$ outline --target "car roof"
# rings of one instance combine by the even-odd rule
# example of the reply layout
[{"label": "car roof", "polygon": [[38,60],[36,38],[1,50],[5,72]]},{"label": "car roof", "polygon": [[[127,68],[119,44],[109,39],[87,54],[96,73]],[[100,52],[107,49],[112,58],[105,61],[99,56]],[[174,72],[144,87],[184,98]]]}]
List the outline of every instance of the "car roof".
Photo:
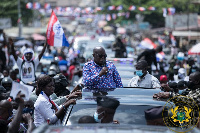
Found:
[{"label": "car roof", "polygon": [[[69,119],[66,126],[55,126],[44,125],[36,129],[37,130],[32,133],[41,132],[48,133],[56,131],[57,132],[61,131],[63,132],[78,133],[76,132],[87,133],[93,133],[97,132],[99,133],[103,133],[110,132],[108,133],[125,132],[136,132],[151,133],[160,132],[171,132],[171,131],[168,127],[164,126],[154,126],[146,125],[146,119],[145,121],[144,111],[148,109],[153,107],[164,106],[166,102],[164,101],[159,101],[152,98],[153,94],[156,93],[160,92],[160,90],[156,89],[132,88],[122,88],[110,89],[110,91],[106,91],[101,93],[107,93],[106,97],[107,96],[110,97],[115,98],[120,101],[120,104],[115,113],[114,118],[115,120],[119,120],[120,124],[115,124],[109,123],[103,124],[96,123],[98,124],[78,124],[78,121],[80,117],[89,115],[92,116],[96,110],[97,105],[95,100],[96,96],[94,96],[92,92],[87,90],[88,89],[83,89],[82,98],[83,99],[77,100],[76,105],[74,105],[72,111],[70,111],[69,116],[70,114]],[[200,131],[196,128],[195,127],[192,131],[192,132],[197,133]]]},{"label": "car roof", "polygon": [[[105,89],[105,91],[98,92],[101,96],[101,92],[103,96],[105,92],[107,94],[106,96],[112,97],[117,99],[119,100],[121,104],[137,105],[141,104],[142,105],[163,105],[166,103],[162,101],[158,101],[154,99],[153,98],[153,94],[161,92],[160,91],[160,89],[155,89],[151,88],[147,89],[147,88],[145,89],[137,87],[138,88],[130,87],[125,87],[127,88],[123,88],[109,89],[109,91]],[[97,92],[95,90],[91,91],[87,89],[83,89],[82,98],[83,99],[78,100],[77,103],[82,104],[96,104],[95,98],[96,100],[96,95],[93,94]]]},{"label": "car roof", "polygon": [[[87,89],[83,89],[82,98],[83,99],[77,100],[76,105],[74,105],[72,111],[70,111],[70,115],[68,118],[70,119],[64,119],[69,121],[65,122],[68,125],[72,125],[77,124],[79,119],[83,116],[87,115],[92,116],[96,110],[97,106],[96,100],[97,96],[104,96],[111,97],[117,99],[120,103],[120,104],[116,111],[114,118],[118,120],[123,124],[141,124],[146,125],[146,123],[144,115],[144,111],[150,108],[156,107],[159,106],[163,106],[167,103],[164,101],[160,101],[153,99],[153,93],[157,93],[161,90],[155,89],[151,89],[131,88],[119,88],[115,89],[111,89],[108,91],[101,91],[97,92],[95,91],[91,91]],[[134,118],[135,120],[132,119]]]},{"label": "car roof", "polygon": [[[37,128],[32,132],[35,133],[50,133],[54,132],[71,133],[109,133],[164,133],[169,133],[173,132],[167,127],[163,126],[159,126],[141,125],[133,125],[127,124],[129,125],[123,124],[78,124],[66,126],[61,126],[49,125],[45,124]],[[199,129],[198,129],[195,127],[191,132],[195,133],[199,133]]]}]

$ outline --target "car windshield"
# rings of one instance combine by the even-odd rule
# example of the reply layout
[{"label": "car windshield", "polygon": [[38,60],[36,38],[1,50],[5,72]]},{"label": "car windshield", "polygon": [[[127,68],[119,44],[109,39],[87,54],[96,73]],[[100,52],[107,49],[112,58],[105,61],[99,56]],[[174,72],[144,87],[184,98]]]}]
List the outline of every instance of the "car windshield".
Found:
[{"label": "car windshield", "polygon": [[119,107],[117,108],[114,116],[114,120],[118,120],[121,124],[129,124],[146,125],[145,115],[145,111],[151,108],[158,106],[164,106],[165,102],[161,101],[155,101],[152,96],[160,91],[156,89],[151,89],[131,88],[118,88],[116,89],[110,89],[110,91],[98,92],[93,91],[85,89],[83,89],[83,92],[82,99],[78,100],[76,106],[75,104],[68,119],[67,125],[71,125],[78,124],[79,119],[84,116],[89,116],[93,117],[94,114],[97,108],[97,105],[96,100],[97,96],[106,96],[114,98],[116,98],[120,103]]}]

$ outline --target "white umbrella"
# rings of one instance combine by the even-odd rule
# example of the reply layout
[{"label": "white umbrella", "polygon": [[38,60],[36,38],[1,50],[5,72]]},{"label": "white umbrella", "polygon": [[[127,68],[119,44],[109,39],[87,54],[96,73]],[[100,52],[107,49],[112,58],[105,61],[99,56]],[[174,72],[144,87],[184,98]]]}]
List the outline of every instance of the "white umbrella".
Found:
[{"label": "white umbrella", "polygon": [[120,28],[117,28],[117,33],[121,34],[125,34],[126,33],[126,29],[122,27],[118,27]]},{"label": "white umbrella", "polygon": [[30,46],[34,45],[29,41],[27,40],[20,40],[14,43],[15,46],[24,46],[26,44]]},{"label": "white umbrella", "polygon": [[200,67],[200,43],[199,43],[195,45],[188,51],[189,56],[190,55],[199,55],[197,57],[198,61],[197,61],[199,65],[197,66]]},{"label": "white umbrella", "polygon": [[200,55],[200,43],[199,43],[195,45],[188,51],[189,56],[190,55]]}]

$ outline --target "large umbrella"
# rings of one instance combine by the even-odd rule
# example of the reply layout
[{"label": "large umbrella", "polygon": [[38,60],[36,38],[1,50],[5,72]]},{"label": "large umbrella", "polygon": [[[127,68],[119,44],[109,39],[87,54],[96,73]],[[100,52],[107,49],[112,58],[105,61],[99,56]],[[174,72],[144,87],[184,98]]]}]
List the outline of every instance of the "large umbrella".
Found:
[{"label": "large umbrella", "polygon": [[158,46],[149,39],[150,38],[145,38],[144,41],[143,39],[139,45],[140,48],[147,49],[152,49],[157,47]]},{"label": "large umbrella", "polygon": [[98,24],[99,27],[101,28],[105,26],[106,24],[107,26],[107,21],[99,21]]},{"label": "large umbrella", "polygon": [[27,40],[20,40],[14,43],[15,46],[24,46],[26,44],[30,46],[34,45],[29,41]]},{"label": "large umbrella", "polygon": [[117,28],[117,33],[121,34],[125,34],[126,33],[126,29],[122,27],[118,27],[120,28]]},{"label": "large umbrella", "polygon": [[114,29],[110,26],[106,26],[102,29],[105,31],[112,31]]},{"label": "large umbrella", "polygon": [[195,45],[188,51],[189,56],[190,55],[200,55],[200,43],[199,43]]},{"label": "large umbrella", "polygon": [[33,35],[32,33],[32,38],[35,40],[46,40],[46,37],[36,33],[34,33]]}]

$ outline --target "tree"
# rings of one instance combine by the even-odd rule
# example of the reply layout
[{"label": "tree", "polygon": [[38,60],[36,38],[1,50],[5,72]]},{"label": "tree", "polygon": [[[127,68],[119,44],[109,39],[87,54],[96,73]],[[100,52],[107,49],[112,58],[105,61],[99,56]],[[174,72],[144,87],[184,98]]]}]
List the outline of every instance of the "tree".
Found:
[{"label": "tree", "polygon": [[[16,0],[1,0],[0,3],[0,14],[1,18],[6,18],[10,17],[12,21],[12,25],[15,26],[17,25],[18,17],[18,1]],[[28,9],[26,9],[26,5],[25,1],[21,1],[23,0],[20,1],[21,3],[20,2],[21,6],[21,13],[22,17],[21,17],[23,22],[25,25],[28,24],[29,20],[31,19],[33,15],[32,10]]]}]

